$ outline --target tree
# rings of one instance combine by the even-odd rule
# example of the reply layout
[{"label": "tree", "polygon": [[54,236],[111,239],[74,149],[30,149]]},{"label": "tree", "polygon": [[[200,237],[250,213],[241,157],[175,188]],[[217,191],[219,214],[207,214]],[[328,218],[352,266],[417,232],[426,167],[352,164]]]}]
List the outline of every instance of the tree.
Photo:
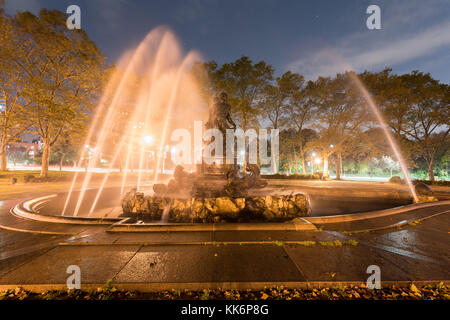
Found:
[{"label": "tree", "polygon": [[65,161],[71,161],[75,163],[78,153],[81,148],[82,144],[82,137],[74,132],[67,133],[69,132],[64,132],[56,142],[53,146],[51,156],[51,160],[59,163],[59,169],[61,172]]},{"label": "tree", "polygon": [[17,29],[14,25],[11,17],[7,16],[0,7],[0,104],[0,170],[7,170],[7,155],[6,148],[8,143],[17,139],[30,128],[31,123],[28,117],[26,108],[28,104],[24,96],[24,92],[26,84],[24,80],[24,75],[18,67],[17,69],[17,63],[23,63],[24,58],[30,54],[24,47],[20,37],[17,36]]},{"label": "tree", "polygon": [[425,74],[417,71],[414,71],[409,74],[401,75],[402,83],[407,87],[411,97],[411,104],[408,112],[406,129],[404,131],[405,136],[416,144],[419,155],[426,161],[428,169],[429,180],[434,181],[434,174],[433,169],[435,161],[436,155],[442,148],[445,153],[445,142],[449,135],[450,129],[450,89],[448,85],[442,84],[432,78],[429,73]]},{"label": "tree", "polygon": [[261,95],[269,83],[273,78],[274,69],[263,61],[254,64],[248,57],[244,56],[233,62],[223,64],[220,68],[213,72],[213,79],[216,83],[215,87],[219,90],[223,90],[228,93],[230,103],[233,109],[233,113],[239,125],[244,131],[250,128],[258,125],[258,118],[259,112],[258,107],[261,100]]},{"label": "tree", "polygon": [[[274,69],[263,61],[254,64],[248,57],[244,56],[239,59],[230,63],[226,63],[219,67],[216,62],[212,61],[205,63],[199,63],[195,65],[191,71],[199,83],[203,85],[203,94],[206,100],[211,100],[211,95],[215,95],[224,90],[228,96],[228,100],[232,107],[233,118],[239,127],[245,131],[248,129],[258,127],[258,118],[264,90],[269,85],[273,78]],[[244,154],[244,171],[245,169],[247,156]]]},{"label": "tree", "polygon": [[[273,129],[280,129],[286,122],[288,107],[293,99],[294,96],[299,90],[303,84],[304,80],[302,76],[296,73],[292,73],[288,71],[281,76],[276,78],[274,84],[267,84],[263,90],[261,96],[261,102],[259,103],[260,111],[264,116],[264,118],[269,120]],[[276,163],[275,158],[275,154],[272,154],[272,163]],[[278,170],[278,169],[275,164],[273,168],[275,174]]]},{"label": "tree", "polygon": [[323,175],[328,177],[329,157],[336,152],[338,161],[337,166],[339,168],[342,157],[341,155],[345,148],[347,142],[354,136],[359,134],[362,124],[367,118],[366,111],[362,107],[362,98],[358,91],[354,86],[348,73],[343,74],[337,74],[335,78],[327,78],[319,77],[315,82],[312,91],[313,102],[316,106],[316,120],[313,126],[318,132],[320,138],[310,143],[310,146],[320,151],[323,159]]},{"label": "tree", "polygon": [[275,79],[275,84],[269,84],[263,89],[260,107],[264,117],[268,119],[274,129],[279,129],[285,122],[287,115],[288,107],[292,105],[294,97],[303,85],[304,80],[302,76],[296,73],[292,73],[289,71],[280,76]]},{"label": "tree", "polygon": [[83,30],[69,30],[66,26],[66,14],[55,10],[50,11],[42,9],[37,17],[28,12],[18,13],[14,20],[21,34],[23,44],[30,54],[23,58],[23,63],[17,63],[17,67],[25,77],[24,81],[28,83],[24,95],[25,99],[29,102],[28,117],[34,121],[33,128],[42,138],[44,145],[42,160],[41,176],[47,176],[50,150],[64,131],[69,130],[77,130],[86,126],[104,82],[104,76],[105,58]]},{"label": "tree", "polygon": [[441,84],[429,75],[418,71],[413,71],[409,74],[397,75],[392,74],[390,68],[378,73],[365,72],[361,76],[374,95],[378,105],[383,109],[387,121],[401,148],[403,156],[407,161],[407,165],[411,167],[416,165],[414,160],[421,156],[426,162],[430,181],[434,179],[433,168],[436,154],[439,153],[439,149],[446,144],[442,143],[447,139],[449,132],[449,85]]},{"label": "tree", "polygon": [[396,142],[400,148],[407,167],[415,167],[414,157],[416,145],[408,139],[405,133],[407,129],[410,109],[413,103],[413,97],[401,77],[392,73],[392,69],[387,68],[382,71],[377,73],[372,73],[367,71],[359,75],[360,78],[370,92],[376,104],[381,110],[390,129],[393,133]]},{"label": "tree", "polygon": [[309,82],[300,90],[296,90],[293,94],[289,104],[287,108],[288,110],[288,125],[292,127],[296,128],[297,134],[297,141],[299,148],[299,154],[300,154],[302,170],[303,174],[306,174],[305,157],[305,149],[306,143],[310,140],[312,140],[307,138],[312,136],[310,131],[304,129],[309,122],[314,108],[314,103],[312,102],[311,91],[313,86],[313,82]]}]

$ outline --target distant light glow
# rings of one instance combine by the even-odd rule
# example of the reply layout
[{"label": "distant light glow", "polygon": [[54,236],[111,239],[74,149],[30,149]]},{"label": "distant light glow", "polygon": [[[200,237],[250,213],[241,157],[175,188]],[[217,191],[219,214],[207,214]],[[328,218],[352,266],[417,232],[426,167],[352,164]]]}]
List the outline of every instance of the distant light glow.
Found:
[{"label": "distant light glow", "polygon": [[316,164],[320,164],[322,160],[321,158],[317,157],[316,159],[315,157],[315,162]]},{"label": "distant light glow", "polygon": [[151,135],[144,135],[143,138],[143,143],[147,145],[153,145],[154,141],[154,137]]}]

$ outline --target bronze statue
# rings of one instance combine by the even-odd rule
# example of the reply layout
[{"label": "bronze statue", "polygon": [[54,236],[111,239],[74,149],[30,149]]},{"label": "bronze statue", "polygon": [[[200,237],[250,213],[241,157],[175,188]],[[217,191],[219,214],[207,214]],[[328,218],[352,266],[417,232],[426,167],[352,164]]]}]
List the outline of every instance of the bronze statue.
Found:
[{"label": "bronze statue", "polygon": [[206,129],[215,128],[219,129],[224,135],[227,129],[236,129],[236,125],[231,117],[231,107],[228,103],[228,97],[225,92],[221,92],[218,96],[214,98],[214,103],[210,106],[208,122],[206,124]]}]

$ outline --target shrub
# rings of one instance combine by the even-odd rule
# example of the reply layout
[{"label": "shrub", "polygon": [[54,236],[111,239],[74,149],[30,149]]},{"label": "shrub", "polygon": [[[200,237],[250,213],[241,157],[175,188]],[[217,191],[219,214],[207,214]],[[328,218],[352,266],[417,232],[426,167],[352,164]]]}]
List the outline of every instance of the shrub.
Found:
[{"label": "shrub", "polygon": [[315,171],[313,175],[315,178],[316,179],[323,179],[323,172],[319,171]]},{"label": "shrub", "polygon": [[26,183],[32,182],[35,178],[35,176],[33,175],[24,175],[23,177],[23,181]]},{"label": "shrub", "polygon": [[403,184],[405,182],[398,176],[394,176],[390,178],[389,181],[391,183],[399,184]]},{"label": "shrub", "polygon": [[314,173],[315,174],[302,174],[286,175],[280,174],[266,175],[262,175],[262,178],[267,179],[288,179],[307,180],[318,180],[322,178],[322,176],[323,175]]},{"label": "shrub", "polygon": [[32,180],[32,182],[40,183],[45,182],[50,182],[61,181],[60,177],[49,176],[47,177],[37,177]]}]

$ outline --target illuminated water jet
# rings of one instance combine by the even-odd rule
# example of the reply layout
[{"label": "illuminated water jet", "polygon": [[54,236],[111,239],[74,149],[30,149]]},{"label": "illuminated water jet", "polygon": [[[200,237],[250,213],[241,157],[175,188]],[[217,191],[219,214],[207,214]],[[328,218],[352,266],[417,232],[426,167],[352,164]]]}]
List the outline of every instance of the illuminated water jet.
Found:
[{"label": "illuminated water jet", "polygon": [[409,176],[406,164],[398,147],[396,142],[387,126],[386,122],[381,112],[374,102],[368,91],[355,73],[349,72],[350,77],[360,91],[363,95],[367,102],[371,110],[376,117],[390,145],[400,164],[401,169],[408,186],[412,195],[414,202],[418,202],[418,198],[411,180]]},{"label": "illuminated water jet", "polygon": [[[86,166],[86,172],[81,182],[81,188],[76,199],[72,199],[80,176],[77,172],[74,176],[61,214],[67,215],[69,204],[75,202],[73,215],[77,216],[89,204],[88,215],[92,214],[114,170],[119,162],[122,173],[120,190],[122,195],[128,182],[140,188],[146,183],[157,182],[162,156],[156,148],[148,150],[154,144],[158,146],[166,144],[168,130],[176,128],[189,128],[195,120],[202,120],[206,112],[206,105],[200,93],[199,88],[189,73],[190,67],[199,56],[193,52],[184,55],[176,37],[167,28],[157,28],[149,33],[136,49],[129,52],[121,58],[102,96],[84,144],[94,146],[91,154],[85,147],[82,151],[77,167]],[[100,160],[105,158],[109,162],[107,173],[103,176],[98,190],[93,199],[86,199],[86,191],[94,185],[93,174]],[[143,176],[148,173],[153,173],[153,180],[147,180]],[[153,163],[149,166],[149,157],[154,153],[157,157],[151,159]],[[152,143],[146,141],[151,135]],[[138,162],[136,173],[132,173]],[[205,106],[204,114],[202,107]]]}]

